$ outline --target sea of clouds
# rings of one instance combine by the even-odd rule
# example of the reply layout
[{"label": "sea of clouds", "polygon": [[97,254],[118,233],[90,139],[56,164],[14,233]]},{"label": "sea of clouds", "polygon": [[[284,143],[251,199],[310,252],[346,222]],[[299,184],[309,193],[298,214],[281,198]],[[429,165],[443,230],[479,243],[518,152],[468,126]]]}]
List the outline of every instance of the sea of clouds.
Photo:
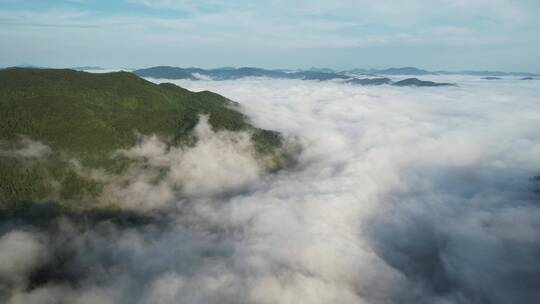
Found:
[{"label": "sea of clouds", "polygon": [[[156,137],[149,137],[123,154],[148,160],[147,170],[133,172],[123,188],[108,189],[109,193],[124,201],[123,209],[150,216],[152,220],[144,225],[124,226],[105,221],[81,230],[67,218],[59,218],[46,230],[9,221],[0,226],[0,300],[9,304],[104,303],[436,303],[535,303],[540,301],[540,198],[533,177],[540,173],[540,82],[509,79],[492,81],[460,76],[443,77],[431,76],[432,80],[458,83],[458,87],[430,88],[363,87],[328,81],[249,79],[233,81],[174,81],[189,90],[211,90],[237,101],[256,126],[279,131],[302,147],[295,166],[274,174],[265,173],[264,166],[255,156],[246,134],[213,133],[203,118],[195,131],[201,140],[191,149],[168,149]],[[48,148],[34,145],[40,151]]]}]

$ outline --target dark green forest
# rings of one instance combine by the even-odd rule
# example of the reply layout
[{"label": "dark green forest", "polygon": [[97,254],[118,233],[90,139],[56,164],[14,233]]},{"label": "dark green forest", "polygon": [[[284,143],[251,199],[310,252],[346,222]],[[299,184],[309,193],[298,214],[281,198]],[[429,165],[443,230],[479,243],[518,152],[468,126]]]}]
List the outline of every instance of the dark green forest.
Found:
[{"label": "dark green forest", "polygon": [[128,72],[95,74],[65,69],[35,69],[9,68],[0,71],[0,151],[16,150],[22,138],[38,141],[50,147],[51,152],[39,157],[24,158],[12,153],[0,152],[0,202],[8,206],[30,201],[53,199],[74,203],[83,197],[90,198],[98,196],[103,186],[99,181],[78,173],[77,166],[71,160],[76,159],[83,168],[101,168],[110,174],[121,174],[133,160],[114,154],[119,149],[126,149],[136,144],[142,135],[156,135],[170,146],[193,145],[192,131],[198,122],[200,115],[208,115],[212,130],[249,131],[257,154],[270,155],[275,159],[275,169],[282,165],[278,149],[282,144],[281,134],[256,128],[249,123],[247,118],[236,109],[236,103],[222,96],[208,91],[192,92],[170,83],[155,84]]}]

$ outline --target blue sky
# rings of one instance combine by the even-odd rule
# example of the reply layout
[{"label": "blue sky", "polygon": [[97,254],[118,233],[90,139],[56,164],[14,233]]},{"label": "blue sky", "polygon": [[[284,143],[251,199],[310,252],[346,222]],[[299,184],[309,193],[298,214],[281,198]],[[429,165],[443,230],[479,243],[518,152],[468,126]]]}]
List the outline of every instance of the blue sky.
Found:
[{"label": "blue sky", "polygon": [[55,67],[94,65],[113,68],[162,65],[214,67],[225,66],[257,66],[271,68],[287,68],[328,67],[340,69],[359,67],[377,68],[395,66],[415,66],[428,69],[480,69],[540,72],[540,0],[397,0],[393,1],[351,0],[269,0],[254,1],[242,0],[116,0],[0,0],[0,65],[32,64]]}]

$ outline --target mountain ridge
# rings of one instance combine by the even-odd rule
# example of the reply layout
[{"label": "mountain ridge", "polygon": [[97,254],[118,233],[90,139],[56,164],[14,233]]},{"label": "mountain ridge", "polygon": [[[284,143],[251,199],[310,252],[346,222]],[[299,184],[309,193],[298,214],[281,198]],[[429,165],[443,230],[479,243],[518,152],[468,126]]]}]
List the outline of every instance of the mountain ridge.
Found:
[{"label": "mountain ridge", "polygon": [[282,156],[278,151],[282,144],[282,138],[279,133],[254,127],[245,115],[238,111],[238,104],[220,95],[207,91],[193,92],[170,83],[154,84],[130,72],[90,73],[66,69],[35,69],[14,68],[0,70],[0,131],[0,202],[12,204],[26,200],[38,200],[54,198],[61,200],[70,200],[99,195],[103,185],[99,180],[80,172],[91,170],[102,170],[105,175],[115,175],[128,169],[132,162],[116,152],[135,146],[143,136],[156,136],[160,141],[172,147],[194,144],[193,131],[202,115],[206,116],[210,127],[215,131],[247,132],[258,156],[271,158],[270,171],[282,167]]},{"label": "mountain ridge", "polygon": [[209,78],[215,80],[234,80],[249,77],[262,77],[282,79],[326,80],[358,78],[358,76],[375,76],[379,75],[386,76],[417,76],[440,75],[459,75],[482,76],[509,76],[532,77],[540,76],[540,74],[521,72],[478,71],[462,71],[458,72],[442,71],[430,71],[413,67],[407,67],[380,69],[352,69],[339,71],[327,68],[312,68],[305,70],[266,69],[253,67],[243,67],[237,68],[229,67],[210,69],[206,69],[193,67],[185,68],[169,66],[157,66],[135,70],[132,72],[142,77],[170,79],[186,79],[195,80],[200,76]]},{"label": "mountain ridge", "polygon": [[[419,76],[424,75],[459,75],[482,76],[511,76],[534,77],[540,77],[540,72],[505,71],[489,70],[467,70],[451,71],[439,69],[437,70],[431,70],[423,69],[411,66],[382,68],[361,68],[339,69],[313,67],[306,69],[278,69],[280,68],[271,69],[252,67],[232,67],[228,66],[213,68],[185,67],[187,68],[171,66],[161,65],[159,66],[153,66],[146,68],[126,69],[134,72],[159,67],[165,67],[182,69],[191,72],[199,72],[208,73],[208,71],[225,71],[234,72],[235,70],[250,69],[255,69],[262,73],[272,72],[285,73],[299,73],[296,78],[301,78],[299,75],[304,72],[315,72],[327,74],[348,75],[353,75],[358,74],[371,76],[382,75],[415,75]],[[105,70],[106,68],[95,66],[71,67],[74,69],[84,71],[92,71]],[[26,64],[21,64],[14,66],[6,66],[3,68],[11,68],[15,67],[24,68],[34,68],[45,69],[50,68],[36,65]]]}]

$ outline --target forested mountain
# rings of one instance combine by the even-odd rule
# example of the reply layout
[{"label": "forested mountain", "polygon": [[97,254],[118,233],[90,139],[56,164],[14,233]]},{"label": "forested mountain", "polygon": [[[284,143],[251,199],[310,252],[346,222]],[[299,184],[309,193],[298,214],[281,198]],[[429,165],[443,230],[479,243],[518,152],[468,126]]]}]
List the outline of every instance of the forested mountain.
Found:
[{"label": "forested mountain", "polygon": [[82,168],[101,169],[107,174],[119,174],[129,167],[131,160],[114,153],[119,150],[132,147],[145,135],[155,135],[169,146],[191,145],[195,140],[191,134],[202,115],[207,115],[209,124],[213,130],[245,131],[250,134],[256,151],[259,155],[272,155],[275,162],[273,170],[280,166],[280,159],[275,150],[282,144],[281,136],[277,133],[253,127],[244,115],[236,109],[237,103],[210,91],[192,92],[172,84],[166,83],[157,85],[128,72],[94,74],[72,70],[11,68],[0,70],[0,149],[0,202],[12,204],[22,200],[37,200],[53,198],[70,200],[82,196],[98,196],[103,186],[102,182],[82,173]]}]

